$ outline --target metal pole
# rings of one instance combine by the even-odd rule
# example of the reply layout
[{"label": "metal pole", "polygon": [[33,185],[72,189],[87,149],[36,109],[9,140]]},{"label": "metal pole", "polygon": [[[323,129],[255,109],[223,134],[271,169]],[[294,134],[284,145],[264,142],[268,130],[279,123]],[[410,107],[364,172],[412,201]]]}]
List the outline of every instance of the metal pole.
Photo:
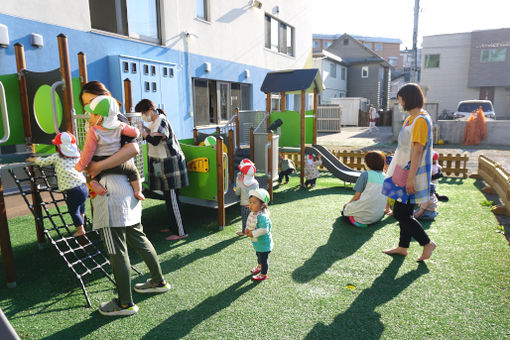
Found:
[{"label": "metal pole", "polygon": [[417,50],[417,42],[418,30],[419,8],[419,0],[415,0],[414,15],[414,19],[413,40],[413,67],[412,76],[413,82],[417,82],[418,81],[417,74],[418,69]]}]

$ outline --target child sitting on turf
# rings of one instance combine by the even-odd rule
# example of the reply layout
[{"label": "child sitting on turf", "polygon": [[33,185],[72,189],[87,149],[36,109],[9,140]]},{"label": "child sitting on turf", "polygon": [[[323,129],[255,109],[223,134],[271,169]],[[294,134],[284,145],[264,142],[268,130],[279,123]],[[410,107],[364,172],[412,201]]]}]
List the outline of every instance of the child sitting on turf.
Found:
[{"label": "child sitting on turf", "polygon": [[[86,112],[90,113],[89,125],[90,125],[86,138],[83,152],[79,161],[75,166],[76,170],[82,171],[88,166],[91,161],[100,161],[107,158],[119,150],[121,146],[121,135],[132,137],[137,137],[139,133],[137,128],[120,122],[117,117],[120,111],[117,101],[113,97],[105,95],[95,97],[87,106],[86,104],[84,108]],[[135,164],[130,160],[116,167],[104,171],[101,173],[118,174],[122,174],[127,176],[132,186],[135,197],[141,200],[146,199],[142,193],[141,179]],[[99,182],[100,174],[93,179],[90,179],[89,184],[95,194],[102,195],[106,194],[106,190]]]},{"label": "child sitting on turf", "polygon": [[313,156],[309,154],[306,154],[305,157],[306,157],[305,161],[304,174],[306,180],[303,186],[304,188],[308,188],[309,186],[314,189],[316,182],[316,180],[320,175],[318,168],[322,163],[321,158],[322,158],[320,154],[318,156],[316,161]]},{"label": "child sitting on turf", "polygon": [[[438,179],[443,177],[442,168],[439,164],[438,161],[439,156],[438,153],[434,151],[433,154],[433,158],[432,169],[431,174],[432,172],[432,183],[436,185],[436,189],[438,184]],[[444,195],[439,195],[436,190],[435,195],[438,200],[446,202],[450,199],[446,196]]]},{"label": "child sitting on turf", "polygon": [[254,163],[248,159],[243,159],[239,165],[239,172],[237,176],[236,181],[235,192],[237,196],[240,196],[240,201],[242,221],[242,231],[238,231],[237,235],[241,236],[245,234],[246,225],[248,217],[250,213],[249,204],[249,193],[251,190],[255,190],[259,188],[259,185],[257,181],[254,177],[256,170]]},{"label": "child sitting on turf", "polygon": [[[384,213],[390,216],[393,214],[392,211],[395,201],[394,199],[388,197],[385,210],[384,209]],[[383,171],[385,174],[391,162],[393,157],[391,156],[386,156],[386,159]]]},{"label": "child sitting on turf", "polygon": [[280,160],[280,169],[278,181],[278,184],[281,184],[282,181],[285,176],[285,183],[286,185],[289,181],[289,175],[296,171],[295,163],[290,159],[281,157],[280,155],[279,162]]},{"label": "child sitting on turf", "polygon": [[438,201],[436,197],[435,186],[432,182],[430,185],[430,196],[429,200],[425,202],[420,204],[418,209],[414,211],[414,218],[425,220],[432,220],[438,215],[437,209],[437,205]]},{"label": "child sitting on turf", "polygon": [[385,154],[380,151],[368,151],[364,158],[365,166],[368,170],[361,174],[353,188],[356,192],[352,198],[343,208],[342,214],[347,221],[353,225],[359,227],[365,227],[380,220],[383,216],[387,201],[387,197],[382,194],[382,189],[385,176],[383,172],[385,161]]},{"label": "child sitting on turf", "polygon": [[88,190],[86,185],[85,176],[80,172],[75,169],[75,164],[78,162],[80,155],[76,142],[76,138],[71,134],[67,132],[63,132],[58,134],[52,142],[57,148],[58,152],[48,157],[31,157],[27,158],[27,162],[32,162],[40,166],[46,166],[53,165],[57,175],[57,181],[59,190],[65,194],[65,200],[71,217],[76,228],[76,232],[72,236],[77,237],[86,234],[84,223],[85,202],[88,196]]},{"label": "child sitting on turf", "polygon": [[267,279],[268,265],[268,257],[273,247],[273,241],[271,233],[271,221],[269,217],[269,211],[267,206],[270,200],[270,195],[265,189],[259,188],[259,189],[249,191],[250,211],[245,232],[250,237],[257,256],[258,265],[251,270],[251,274],[255,274],[251,279],[255,281],[261,281]]}]

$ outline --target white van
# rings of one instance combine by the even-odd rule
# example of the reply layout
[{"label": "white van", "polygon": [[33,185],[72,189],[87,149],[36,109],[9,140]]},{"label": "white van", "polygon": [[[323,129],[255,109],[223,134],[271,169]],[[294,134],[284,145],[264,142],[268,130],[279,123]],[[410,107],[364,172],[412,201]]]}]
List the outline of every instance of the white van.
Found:
[{"label": "white van", "polygon": [[456,112],[453,114],[455,119],[467,119],[473,111],[477,111],[481,107],[483,111],[486,118],[495,119],[495,113],[493,107],[492,102],[488,100],[467,100],[463,101],[459,101]]}]

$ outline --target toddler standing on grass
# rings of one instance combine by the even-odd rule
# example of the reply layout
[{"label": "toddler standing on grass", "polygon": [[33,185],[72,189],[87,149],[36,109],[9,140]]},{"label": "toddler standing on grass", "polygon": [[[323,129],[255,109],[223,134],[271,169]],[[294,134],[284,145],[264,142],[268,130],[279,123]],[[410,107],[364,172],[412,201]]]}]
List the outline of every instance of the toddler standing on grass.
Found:
[{"label": "toddler standing on grass", "polygon": [[88,196],[88,189],[86,185],[85,176],[76,170],[75,166],[79,159],[80,153],[76,143],[76,138],[71,134],[67,132],[63,132],[58,134],[52,142],[57,148],[58,152],[48,157],[31,157],[27,158],[27,162],[32,162],[40,166],[46,166],[53,165],[55,169],[57,176],[58,187],[61,192],[65,194],[65,200],[71,217],[76,228],[76,232],[72,236],[77,237],[86,234],[84,224],[85,202]]},{"label": "toddler standing on grass", "polygon": [[271,221],[269,217],[269,211],[267,206],[270,200],[270,194],[264,189],[260,188],[255,190],[250,191],[249,205],[250,211],[245,232],[251,239],[257,256],[258,265],[251,270],[252,275],[252,280],[257,281],[261,281],[268,278],[268,257],[273,248],[273,241],[271,233]]},{"label": "toddler standing on grass", "polygon": [[254,176],[256,171],[255,165],[251,160],[247,159],[243,159],[239,165],[239,172],[236,179],[235,194],[240,197],[240,201],[242,222],[242,230],[235,233],[240,236],[245,235],[245,231],[247,224],[247,220],[250,213],[249,202],[249,193],[251,190],[255,190],[259,188],[259,184]]},{"label": "toddler standing on grass", "polygon": [[305,155],[306,159],[305,161],[304,174],[306,180],[303,186],[304,188],[308,188],[309,187],[314,188],[316,184],[316,180],[320,175],[318,168],[322,163],[321,158],[322,158],[320,154],[318,156],[316,161],[313,156],[308,154],[309,155]]}]

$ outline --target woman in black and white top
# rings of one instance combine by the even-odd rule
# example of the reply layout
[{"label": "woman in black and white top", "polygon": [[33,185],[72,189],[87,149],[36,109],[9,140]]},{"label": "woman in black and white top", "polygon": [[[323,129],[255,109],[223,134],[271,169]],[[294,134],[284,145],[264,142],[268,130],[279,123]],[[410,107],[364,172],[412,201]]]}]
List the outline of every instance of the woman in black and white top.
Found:
[{"label": "woman in black and white top", "polygon": [[[169,228],[162,229],[163,232],[173,232],[173,235],[168,236],[166,240],[177,240],[188,236],[182,222],[176,190],[189,185],[186,161],[176,136],[168,120],[164,111],[156,107],[154,103],[147,99],[142,99],[135,107],[135,112],[141,112],[143,120],[148,123],[148,131],[143,130],[142,135],[148,143],[148,167],[149,187],[151,191],[159,190],[163,192],[167,209],[169,220]],[[172,213],[175,219],[175,225],[172,220]]]}]

